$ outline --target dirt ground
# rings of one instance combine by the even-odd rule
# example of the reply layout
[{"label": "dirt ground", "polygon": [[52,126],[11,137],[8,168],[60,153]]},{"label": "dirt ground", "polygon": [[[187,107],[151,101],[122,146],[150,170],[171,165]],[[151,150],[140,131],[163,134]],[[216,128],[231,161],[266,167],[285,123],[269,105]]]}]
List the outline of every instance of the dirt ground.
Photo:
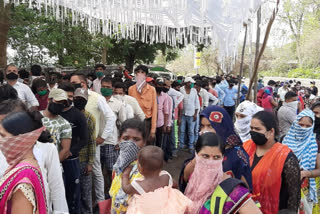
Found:
[{"label": "dirt ground", "polygon": [[178,153],[178,157],[173,159],[167,163],[165,165],[164,170],[168,171],[172,176],[175,180],[176,181],[178,182],[179,175],[184,161],[192,156],[190,153],[183,151],[179,151]]}]

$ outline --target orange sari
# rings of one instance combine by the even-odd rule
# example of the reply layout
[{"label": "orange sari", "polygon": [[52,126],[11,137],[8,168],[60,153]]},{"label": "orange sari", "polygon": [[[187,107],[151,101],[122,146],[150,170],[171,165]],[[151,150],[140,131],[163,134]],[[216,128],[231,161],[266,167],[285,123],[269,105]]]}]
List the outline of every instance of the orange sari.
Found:
[{"label": "orange sari", "polygon": [[[255,167],[252,172],[253,190],[253,200],[260,202],[261,206],[261,211],[265,214],[273,214],[278,213],[280,197],[280,191],[282,179],[281,178],[282,172],[284,165],[286,159],[291,150],[286,146],[279,143],[275,143],[272,147],[261,159]],[[251,140],[247,140],[243,145],[250,158],[250,166],[252,166],[253,161],[255,154],[256,148],[256,144]]]}]

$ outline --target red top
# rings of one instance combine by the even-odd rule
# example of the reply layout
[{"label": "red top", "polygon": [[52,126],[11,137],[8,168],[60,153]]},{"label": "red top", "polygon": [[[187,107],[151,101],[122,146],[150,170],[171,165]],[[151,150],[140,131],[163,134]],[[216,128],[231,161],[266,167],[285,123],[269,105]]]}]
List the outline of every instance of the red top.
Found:
[{"label": "red top", "polygon": [[48,104],[48,98],[49,92],[47,92],[47,94],[43,96],[41,96],[38,94],[35,95],[39,103],[39,107],[38,110],[41,111],[46,109]]}]

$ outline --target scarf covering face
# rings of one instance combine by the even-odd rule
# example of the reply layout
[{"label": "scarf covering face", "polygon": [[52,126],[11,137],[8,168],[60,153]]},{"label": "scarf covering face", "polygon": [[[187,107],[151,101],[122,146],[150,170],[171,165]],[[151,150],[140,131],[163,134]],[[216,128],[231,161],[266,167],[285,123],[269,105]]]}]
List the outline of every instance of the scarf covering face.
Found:
[{"label": "scarf covering face", "polygon": [[240,103],[236,110],[236,113],[239,113],[247,116],[245,118],[237,119],[236,120],[235,124],[235,128],[240,137],[243,143],[244,142],[248,140],[251,139],[250,133],[250,128],[252,117],[255,114],[260,111],[261,111],[265,110],[254,103],[249,101],[245,101],[241,103]]},{"label": "scarf covering face", "polygon": [[5,157],[9,165],[8,171],[15,167],[33,147],[39,137],[45,128],[46,127],[42,127],[38,129],[27,133],[15,136],[10,137],[0,138],[0,149]]},{"label": "scarf covering face", "polygon": [[204,116],[205,117],[210,121],[211,125],[215,130],[218,135],[222,138],[225,145],[228,145],[233,147],[242,145],[242,142],[239,136],[235,132],[233,123],[229,115],[223,108],[218,106],[213,105],[206,108],[201,112],[200,116]]},{"label": "scarf covering face", "polygon": [[[314,170],[316,165],[316,161],[318,150],[318,146],[316,141],[315,134],[313,133],[315,117],[314,113],[311,110],[307,109],[301,112],[297,117],[297,118],[293,123],[283,141],[283,144],[288,146],[293,152],[299,160],[300,167],[304,170]],[[309,195],[309,199],[316,203],[317,201],[316,192],[316,184],[314,178],[309,178],[310,186]],[[298,123],[303,117],[309,117],[312,119],[313,123],[312,127],[306,128],[301,127]]]},{"label": "scarf covering face", "polygon": [[192,214],[199,213],[200,209],[211,195],[217,186],[222,180],[223,175],[222,164],[222,160],[210,160],[202,158],[196,154],[195,156],[196,160],[195,168],[189,181],[185,191],[185,195],[193,202],[192,206],[188,209],[187,214]]},{"label": "scarf covering face", "polygon": [[136,88],[139,93],[141,93],[143,88],[144,88],[147,83],[146,82],[146,75],[139,73],[140,74],[136,74]]},{"label": "scarf covering face", "polygon": [[140,149],[133,141],[124,141],[119,144],[120,149],[119,156],[116,162],[113,167],[117,175],[120,175],[123,171],[126,168],[134,161],[137,159],[137,156]]}]

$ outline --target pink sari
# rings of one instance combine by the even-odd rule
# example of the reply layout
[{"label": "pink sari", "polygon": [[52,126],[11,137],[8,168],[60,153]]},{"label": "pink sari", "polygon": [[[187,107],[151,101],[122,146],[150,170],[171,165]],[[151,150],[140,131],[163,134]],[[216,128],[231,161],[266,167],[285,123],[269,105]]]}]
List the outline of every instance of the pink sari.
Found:
[{"label": "pink sari", "polygon": [[25,183],[32,185],[36,197],[37,211],[40,214],[47,214],[46,200],[45,191],[42,176],[40,170],[30,164],[24,163],[20,163],[6,173],[2,179],[0,179],[0,214],[11,214],[11,208],[10,199],[14,191],[18,184]]}]

